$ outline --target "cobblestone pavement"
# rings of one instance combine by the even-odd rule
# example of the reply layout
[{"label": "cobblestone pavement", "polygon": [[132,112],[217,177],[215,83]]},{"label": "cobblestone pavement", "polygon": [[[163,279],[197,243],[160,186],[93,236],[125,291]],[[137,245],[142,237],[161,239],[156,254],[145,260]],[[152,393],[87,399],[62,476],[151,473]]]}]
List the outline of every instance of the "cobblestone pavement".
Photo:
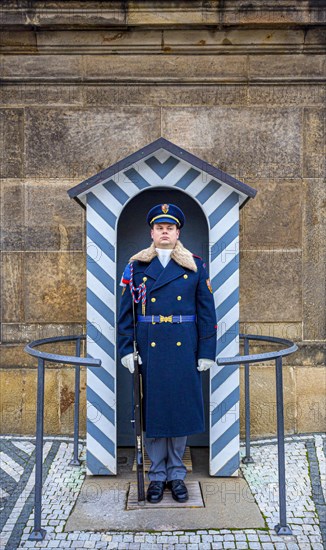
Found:
[{"label": "cobblestone pavement", "polygon": [[[94,532],[86,531],[64,532],[65,524],[74,505],[85,478],[85,442],[80,443],[81,468],[68,465],[73,455],[73,441],[57,437],[44,439],[44,457],[42,526],[47,531],[45,540],[39,542],[29,541],[28,537],[33,527],[35,439],[15,436],[1,436],[0,469],[1,476],[0,493],[0,510],[1,550],[11,550],[31,548],[62,548],[167,550],[246,549],[310,549],[317,550],[326,548],[326,456],[326,437],[319,434],[286,437],[287,521],[294,535],[277,536],[273,527],[279,522],[278,506],[277,444],[275,439],[255,441],[251,448],[254,463],[240,466],[266,522],[265,529],[231,529],[161,532]],[[240,453],[244,455],[243,445]]]}]

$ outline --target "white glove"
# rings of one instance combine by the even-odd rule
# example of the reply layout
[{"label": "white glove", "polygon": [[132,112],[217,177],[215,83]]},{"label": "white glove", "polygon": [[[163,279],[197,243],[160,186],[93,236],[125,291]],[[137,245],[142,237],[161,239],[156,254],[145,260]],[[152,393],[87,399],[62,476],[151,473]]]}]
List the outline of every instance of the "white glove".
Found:
[{"label": "white glove", "polygon": [[[133,353],[131,353],[121,358],[121,361],[124,367],[128,368],[131,374],[134,372],[134,362]],[[138,354],[138,363],[142,365],[142,361],[140,356]]]},{"label": "white glove", "polygon": [[197,369],[199,371],[204,371],[210,368],[214,365],[216,366],[216,362],[212,360],[202,358],[198,360],[198,364]]}]

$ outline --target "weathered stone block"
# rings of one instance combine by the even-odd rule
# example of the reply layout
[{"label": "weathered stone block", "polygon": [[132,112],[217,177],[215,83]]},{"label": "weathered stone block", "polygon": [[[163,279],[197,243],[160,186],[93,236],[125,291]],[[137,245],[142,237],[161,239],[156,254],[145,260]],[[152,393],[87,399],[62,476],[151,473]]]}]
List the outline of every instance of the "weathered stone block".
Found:
[{"label": "weathered stone block", "polygon": [[[24,388],[22,372],[18,369],[0,369],[0,374],[1,416],[1,420],[0,424],[2,433],[24,433],[23,422],[23,394]],[[29,433],[31,433],[31,425],[30,427]]]},{"label": "weathered stone block", "polygon": [[[35,434],[36,428],[37,369],[0,369],[1,393],[1,427],[2,433],[31,434]],[[55,434],[60,432],[59,415],[58,386],[58,373],[56,369],[46,369],[45,376],[44,407],[44,430],[45,434]]]},{"label": "weathered stone block", "polygon": [[303,177],[308,178],[326,178],[326,158],[325,154],[326,134],[326,109],[313,109],[305,108],[303,118],[304,118],[303,135],[303,161],[304,159]]},{"label": "weathered stone block", "polygon": [[229,48],[234,54],[234,47],[239,48],[242,46],[256,50],[260,46],[266,50],[276,46],[282,45],[284,49],[291,47],[295,45],[300,45],[304,43],[304,29],[282,29],[278,28],[272,29],[255,29],[254,33],[252,29],[232,28],[216,29],[176,29],[163,31],[163,49],[171,47],[173,51],[186,48],[193,50],[193,48],[200,49],[204,52],[213,48],[222,53],[224,50]]},{"label": "weathered stone block", "polygon": [[241,240],[243,249],[253,248],[266,249],[264,248],[278,249],[301,248],[302,244],[302,180],[275,179],[268,180],[246,180],[246,183],[259,191],[254,200],[250,202],[250,208],[243,208],[240,212]]},{"label": "weathered stone block", "polygon": [[17,180],[3,180],[1,187],[1,244],[2,250],[57,250],[82,249],[84,222],[84,211],[74,201],[68,200],[67,191],[74,183],[39,181],[32,182],[24,181],[17,184]]},{"label": "weathered stone block", "polygon": [[55,81],[76,78],[81,78],[83,74],[82,56],[78,55],[62,55],[58,56],[52,55],[27,55],[22,55],[8,56],[4,55],[0,56],[0,61],[2,69],[2,78],[5,80],[12,80],[23,79],[30,80],[31,78],[51,80]]},{"label": "weathered stone block", "polygon": [[5,252],[1,252],[1,261],[2,267],[0,272],[2,311],[2,322],[20,322],[24,317],[25,309],[23,295],[23,277],[24,267],[23,256],[21,252],[15,252],[9,253]]},{"label": "weathered stone block", "polygon": [[197,86],[159,86],[155,85],[141,86],[132,85],[116,86],[93,86],[89,85],[84,88],[84,92],[85,102],[89,105],[152,105],[164,106],[187,105],[243,105],[247,103],[247,91],[245,85],[233,85]]},{"label": "weathered stone block", "polygon": [[[257,437],[263,434],[266,436],[274,436],[277,432],[277,414],[276,393],[275,368],[273,364],[266,363],[262,366],[250,365],[250,379],[251,437]],[[288,367],[283,369],[283,385],[284,407],[284,424],[286,433],[295,433],[296,429],[296,399],[293,367]],[[241,379],[240,386],[241,390],[240,401],[242,403],[240,420],[241,428],[241,437],[245,436],[245,411],[244,388],[244,368],[241,366]]]},{"label": "weathered stone block", "polygon": [[[73,434],[74,426],[74,414],[75,392],[75,368],[62,368],[60,371],[59,382],[60,386],[60,433],[65,434]],[[80,428],[79,433],[85,434],[86,430],[86,368],[81,366],[80,373],[80,395],[79,418]]]},{"label": "weathered stone block", "polygon": [[[2,342],[0,349],[0,368],[7,368],[16,367],[21,368],[30,367],[34,368],[37,363],[36,359],[28,354],[24,350],[24,344],[20,343],[19,344],[15,343],[7,344]],[[18,337],[16,337],[16,342],[18,341]]]},{"label": "weathered stone block", "polygon": [[22,184],[17,182],[17,180],[2,180],[0,183],[0,217],[1,221],[0,242],[0,247],[2,251],[10,249],[22,251],[24,249],[25,237],[23,228],[24,220],[24,188]]},{"label": "weathered stone block", "polygon": [[249,84],[248,89],[248,102],[251,106],[255,104],[268,106],[275,105],[300,105],[304,106],[309,105],[317,105],[324,106],[326,102],[326,88],[324,84],[316,82],[307,84],[300,84],[291,85],[287,82],[285,83],[271,84],[267,85],[261,84],[262,85]]},{"label": "weathered stone block", "polygon": [[75,110],[37,109],[27,108],[26,113],[26,173],[30,176],[47,177],[86,178],[96,173],[160,136],[160,116],[159,109],[147,107],[130,107],[121,109],[109,108],[86,110],[74,109]]},{"label": "weathered stone block", "polygon": [[259,179],[264,178],[290,178],[301,177],[301,148],[300,139],[289,139],[289,135],[294,136],[300,136],[302,129],[302,114],[300,109],[292,108],[233,108],[205,107],[183,108],[177,107],[173,109],[162,108],[162,132],[163,136],[180,145],[241,180],[251,177]]},{"label": "weathered stone block", "polygon": [[326,432],[326,366],[318,368],[295,368],[296,393],[297,409],[297,429],[299,433],[306,432]]},{"label": "weathered stone block", "polygon": [[325,284],[326,278],[326,255],[325,251],[326,235],[325,213],[326,207],[326,185],[324,179],[308,179],[303,181],[303,261],[302,265],[303,277],[302,281],[303,309],[303,340],[325,340],[326,328],[326,288]]},{"label": "weathered stone block", "polygon": [[98,78],[105,81],[112,80],[126,79],[133,82],[148,80],[154,82],[169,82],[173,79],[179,83],[193,80],[205,82],[206,78],[215,81],[228,78],[247,79],[246,56],[242,55],[223,56],[209,55],[194,55],[190,56],[174,55],[155,55],[148,54],[136,56],[125,55],[113,56],[97,56],[95,64],[93,56],[85,55],[85,68],[86,76],[90,79]]},{"label": "weathered stone block", "polygon": [[85,212],[75,201],[68,199],[67,190],[75,184],[70,182],[60,182],[38,181],[34,183],[28,181],[25,186],[25,225],[27,230],[26,235],[26,250],[81,250],[84,236],[84,224]]},{"label": "weathered stone block", "polygon": [[280,0],[275,4],[269,4],[268,9],[264,0],[254,0],[249,3],[239,4],[238,0],[229,1],[226,11],[222,5],[221,23],[229,24],[252,25],[267,25],[274,24],[283,25],[308,23],[306,24],[316,23],[325,20],[326,12],[320,4],[316,5],[306,4],[306,9],[296,9],[299,5],[293,3],[293,0]]},{"label": "weathered stone block", "polygon": [[24,256],[24,282],[23,293],[25,308],[25,320],[32,323],[39,322],[48,323],[79,322],[83,321],[86,315],[85,307],[86,299],[86,290],[85,257],[82,252],[27,252]]},{"label": "weathered stone block", "polygon": [[23,136],[23,109],[0,109],[0,177],[6,178],[15,177],[21,177],[23,168],[23,145],[24,141]]},{"label": "weathered stone block", "polygon": [[[50,324],[46,324],[40,323],[36,324],[30,323],[2,323],[2,344],[11,344],[17,342],[21,342],[23,345],[34,340],[46,338],[52,338],[57,336],[82,334],[86,333],[84,325],[78,323]],[[74,354],[75,347],[70,350]],[[5,345],[3,346],[1,351],[4,352]],[[1,363],[5,366],[11,366],[8,364]],[[67,350],[65,350],[63,354],[67,354]]]},{"label": "weathered stone block", "polygon": [[315,25],[311,27],[306,29],[305,38],[305,44],[314,45],[319,45],[323,47],[325,46],[325,27],[321,26],[319,27]]},{"label": "weathered stone block", "polygon": [[93,53],[95,47],[97,53],[105,52],[108,53],[119,53],[144,51],[160,50],[162,43],[162,30],[149,30],[145,29],[137,30],[129,28],[127,29],[97,29],[95,33],[94,30],[69,30],[69,32],[62,30],[42,32],[38,36],[38,47],[40,51],[51,48],[51,50],[62,54],[62,48],[65,54],[69,48],[70,52],[78,52],[82,48],[85,53]]},{"label": "weathered stone block", "polygon": [[20,322],[23,318],[27,322],[79,322],[83,320],[86,314],[85,309],[85,258],[82,252],[43,253],[10,253],[2,252],[2,271],[1,275],[2,297],[2,322]]},{"label": "weathered stone block", "polygon": [[157,1],[153,4],[144,1],[132,0],[128,1],[127,23],[130,25],[146,24],[150,26],[163,26],[193,24],[218,24],[220,20],[220,14],[218,8],[218,2],[215,1],[207,3],[200,0],[193,1],[189,10],[189,2],[184,0],[178,3],[174,2],[167,4],[161,1]]},{"label": "weathered stone block", "polygon": [[[45,434],[55,434],[60,433],[60,419],[59,412],[60,408],[59,391],[59,370],[51,367],[45,369],[44,396],[44,430]],[[23,375],[26,394],[23,403],[23,427],[26,434],[27,428],[27,423],[32,425],[32,433],[35,433],[37,394],[37,369],[33,370],[34,369],[27,369]]]},{"label": "weathered stone block", "polygon": [[302,320],[302,259],[301,251],[281,250],[277,249],[262,251],[245,251],[240,254],[240,307],[243,322],[269,322],[273,321],[283,322],[287,321],[291,324]]},{"label": "weathered stone block", "polygon": [[29,51],[37,51],[37,34],[33,31],[26,30],[14,31],[8,31],[2,30],[0,35],[0,39],[1,51],[3,52],[15,50],[16,51],[22,48],[26,48]]},{"label": "weathered stone block", "polygon": [[[292,322],[265,322],[255,321],[242,322],[242,311],[240,311],[240,333],[245,334],[255,334],[288,339],[297,342],[302,340],[302,321]],[[299,352],[295,354],[284,358],[284,363],[291,365],[296,364],[295,358]],[[271,343],[265,346],[264,352],[272,351],[277,348]],[[251,352],[254,353],[263,353],[262,349],[258,348]],[[314,354],[309,350],[311,356],[310,358],[313,363],[314,358]],[[256,348],[256,345],[253,341],[250,345],[252,349]],[[302,354],[300,353],[301,362],[298,364],[302,364]]]},{"label": "weathered stone block", "polygon": [[0,101],[2,105],[17,106],[34,105],[38,106],[43,105],[83,105],[82,87],[77,85],[69,85],[61,86],[60,84],[47,86],[43,83],[38,83],[34,84],[25,82],[21,84],[13,85],[3,83],[0,89]]},{"label": "weathered stone block", "polygon": [[268,55],[268,62],[266,56],[267,55],[257,55],[249,57],[249,77],[266,79],[266,73],[267,61],[268,63],[268,73],[274,78],[292,78],[296,77],[303,78],[319,78],[325,76],[326,66],[326,59],[324,54],[307,55],[299,54],[285,55]]}]

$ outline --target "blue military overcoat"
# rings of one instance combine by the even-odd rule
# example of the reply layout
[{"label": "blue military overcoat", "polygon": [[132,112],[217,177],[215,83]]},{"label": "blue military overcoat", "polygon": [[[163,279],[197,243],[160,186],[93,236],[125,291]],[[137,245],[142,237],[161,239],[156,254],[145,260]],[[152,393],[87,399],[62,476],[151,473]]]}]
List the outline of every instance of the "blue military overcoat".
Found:
[{"label": "blue military overcoat", "polygon": [[[212,290],[204,262],[199,258],[194,256],[178,242],[177,251],[181,249],[182,254],[174,253],[165,269],[161,264],[153,246],[139,253],[132,262],[133,272],[133,287],[137,288],[143,282],[146,286],[146,315],[161,315],[165,317],[172,315],[196,315],[196,320],[191,322],[177,323],[165,322],[153,323],[137,322],[136,329],[138,349],[142,360],[141,371],[143,378],[143,427],[147,437],[174,437],[188,435],[205,431],[204,413],[201,374],[197,369],[198,358],[216,359],[216,316]],[[130,288],[130,263],[123,275],[126,286],[123,291],[118,322],[118,344],[121,357],[133,352],[133,328],[132,295]],[[143,314],[141,301],[135,307],[136,317]],[[184,251],[191,255],[192,263],[184,260],[185,256]]]}]

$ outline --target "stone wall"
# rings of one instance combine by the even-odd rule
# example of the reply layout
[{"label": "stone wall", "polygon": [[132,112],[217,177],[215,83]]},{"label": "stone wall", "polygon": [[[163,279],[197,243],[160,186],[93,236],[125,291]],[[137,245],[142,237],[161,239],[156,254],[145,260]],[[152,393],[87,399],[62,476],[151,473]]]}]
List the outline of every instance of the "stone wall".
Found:
[{"label": "stone wall", "polygon": [[[273,335],[292,339],[299,343],[299,351],[284,362],[285,420],[287,433],[325,430],[325,335],[326,331],[325,248],[326,233],[325,136],[325,33],[326,9],[323,1],[257,0],[112,2],[8,0],[1,3],[1,133],[1,424],[3,433],[35,433],[36,361],[22,351],[26,342],[38,338],[83,332],[86,321],[85,212],[67,196],[66,190],[162,135],[260,191],[241,212],[240,307],[241,332]],[[46,372],[46,433],[71,433],[73,425],[73,370],[55,365]],[[252,367],[253,421],[253,436],[275,433],[274,366],[266,364]],[[82,375],[81,432],[85,434],[85,374]],[[60,347],[62,354],[70,351]]]}]

